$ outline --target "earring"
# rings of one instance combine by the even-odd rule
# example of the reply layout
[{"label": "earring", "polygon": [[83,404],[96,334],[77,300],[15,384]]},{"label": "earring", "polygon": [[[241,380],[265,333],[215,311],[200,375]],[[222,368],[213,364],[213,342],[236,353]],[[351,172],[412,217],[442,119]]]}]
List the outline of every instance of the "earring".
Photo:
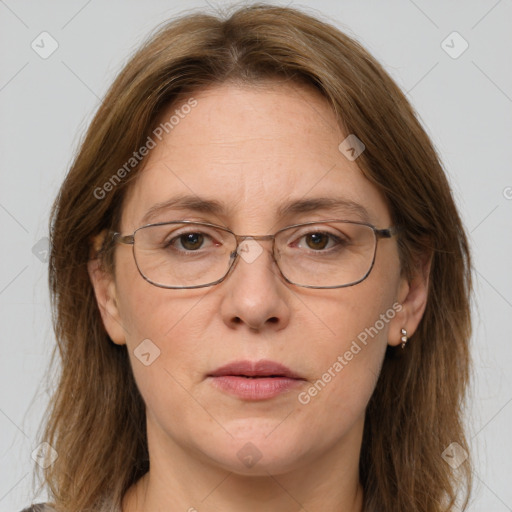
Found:
[{"label": "earring", "polygon": [[407,333],[406,329],[402,328],[401,331],[401,339],[402,345],[401,343],[401,348],[404,349],[406,344],[408,340]]}]

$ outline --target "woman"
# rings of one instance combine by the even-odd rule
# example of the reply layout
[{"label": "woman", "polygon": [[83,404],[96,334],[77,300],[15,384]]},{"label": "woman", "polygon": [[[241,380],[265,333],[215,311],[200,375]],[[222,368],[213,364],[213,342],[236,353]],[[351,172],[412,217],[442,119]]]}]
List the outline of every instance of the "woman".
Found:
[{"label": "woman", "polygon": [[202,14],[189,15],[167,24],[134,56],[115,81],[95,117],[57,199],[52,214],[50,276],[61,373],[43,440],[49,444],[43,477],[52,498],[43,510],[70,511],[274,510],[415,512],[465,509],[470,489],[470,465],[461,417],[468,377],[470,258],[465,234],[439,159],[407,100],[381,66],[357,43],[332,26],[294,9],[256,5],[239,9],[225,20]]}]

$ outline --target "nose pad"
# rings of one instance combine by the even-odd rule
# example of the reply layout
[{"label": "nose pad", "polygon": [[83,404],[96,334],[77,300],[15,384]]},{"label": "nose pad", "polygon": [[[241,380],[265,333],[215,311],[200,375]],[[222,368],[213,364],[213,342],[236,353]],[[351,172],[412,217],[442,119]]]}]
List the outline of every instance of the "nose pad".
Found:
[{"label": "nose pad", "polygon": [[242,241],[238,247],[237,254],[247,263],[252,263],[265,251],[261,244],[252,237],[249,237]]},{"label": "nose pad", "polygon": [[[282,279],[285,284],[287,280],[281,272],[278,261],[279,257],[279,254],[274,255],[275,243],[272,235],[264,235],[260,237],[251,237],[253,236],[242,237],[243,239],[238,245],[236,249],[230,252],[230,261],[231,261],[228,272],[223,280],[228,279],[230,275],[234,272],[240,259],[244,261],[244,263],[251,264],[257,261],[259,258],[264,257],[264,252],[266,251],[270,253],[271,263],[268,269],[273,274],[274,278]],[[271,246],[266,250],[262,242],[271,242]]]},{"label": "nose pad", "polygon": [[280,279],[283,277],[278,264],[277,258],[274,254],[274,239],[265,236],[264,241],[272,243],[269,249],[265,249],[261,242],[253,237],[248,237],[240,243],[236,254],[246,263],[251,264],[258,260],[259,258],[264,257],[264,253],[266,250],[269,254],[271,259],[269,269],[275,277]]},{"label": "nose pad", "polygon": [[247,237],[239,243],[238,248],[230,253],[230,259],[231,260],[229,271],[223,280],[228,279],[231,274],[236,270],[239,260],[243,260],[244,263],[251,264],[263,257],[265,251],[269,252],[271,260],[268,270],[273,274],[274,278],[282,279],[285,283],[286,281],[277,262],[277,256],[273,257],[273,241],[271,237],[261,237],[268,242],[272,242],[271,248],[265,249],[262,243],[254,237]]}]

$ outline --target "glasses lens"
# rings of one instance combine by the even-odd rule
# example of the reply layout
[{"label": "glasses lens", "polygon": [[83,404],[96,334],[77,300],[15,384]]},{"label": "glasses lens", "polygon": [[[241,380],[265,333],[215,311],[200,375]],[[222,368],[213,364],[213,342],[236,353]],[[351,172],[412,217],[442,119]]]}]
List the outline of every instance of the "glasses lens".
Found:
[{"label": "glasses lens", "polygon": [[[372,227],[357,223],[337,221],[308,224],[284,229],[276,235],[275,246],[276,259],[283,275],[291,282],[298,285],[323,288],[347,286],[358,283],[369,274],[375,257],[376,236]],[[176,223],[146,226],[135,231],[134,248],[135,260],[140,272],[147,280],[156,285],[171,288],[198,287],[216,283],[226,275],[232,263],[236,245],[236,236],[221,228],[199,223]]]},{"label": "glasses lens", "polygon": [[294,284],[315,287],[339,287],[357,283],[365,278],[371,270],[375,254],[376,238],[374,231],[370,226],[347,222],[324,222],[288,228],[280,232],[276,238],[276,258],[283,275]]},{"label": "glasses lens", "polygon": [[231,255],[236,247],[236,239],[232,234],[221,229],[201,224],[183,223],[172,223],[168,224],[146,226],[135,231],[134,252],[135,260],[139,270],[146,279],[156,285],[175,288],[200,286],[215,282],[223,277],[227,272],[231,263]]}]

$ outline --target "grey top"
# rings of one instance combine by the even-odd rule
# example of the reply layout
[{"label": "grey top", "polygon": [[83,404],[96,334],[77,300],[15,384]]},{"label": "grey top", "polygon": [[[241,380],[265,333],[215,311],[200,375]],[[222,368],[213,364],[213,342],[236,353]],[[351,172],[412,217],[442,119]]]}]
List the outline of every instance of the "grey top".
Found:
[{"label": "grey top", "polygon": [[38,503],[40,504],[35,504],[29,507],[22,510],[21,512],[55,512],[55,509],[44,503]]},{"label": "grey top", "polygon": [[[37,503],[39,504],[34,504],[22,510],[21,512],[57,512],[54,508],[45,503]],[[97,512],[119,512],[118,508],[113,506],[113,504],[109,502],[105,502],[100,508]]]}]

